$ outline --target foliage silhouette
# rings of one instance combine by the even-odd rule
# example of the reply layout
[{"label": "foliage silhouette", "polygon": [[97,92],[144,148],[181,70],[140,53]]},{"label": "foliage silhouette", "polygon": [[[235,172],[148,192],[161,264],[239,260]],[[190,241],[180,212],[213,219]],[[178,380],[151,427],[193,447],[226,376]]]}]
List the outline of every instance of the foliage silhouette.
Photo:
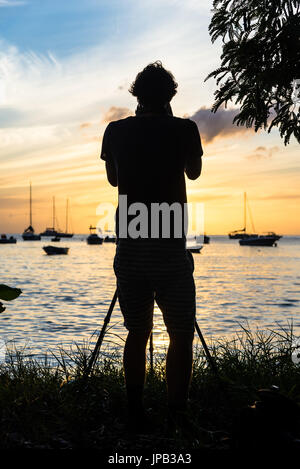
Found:
[{"label": "foliage silhouette", "polygon": [[240,0],[213,0],[213,15],[209,27],[209,31],[212,42],[221,37],[223,42],[221,60],[221,66],[210,73],[205,80],[215,77],[218,88],[214,94],[216,98],[211,111],[216,112],[219,107],[231,101],[239,105],[240,109],[232,122],[238,125],[254,126],[255,131],[262,128],[270,132],[273,127],[278,127],[285,144],[289,144],[292,134],[300,144],[300,111],[295,99],[295,83],[293,91],[292,81],[300,78],[300,5],[298,0],[279,0],[273,1],[251,0],[244,2]]}]

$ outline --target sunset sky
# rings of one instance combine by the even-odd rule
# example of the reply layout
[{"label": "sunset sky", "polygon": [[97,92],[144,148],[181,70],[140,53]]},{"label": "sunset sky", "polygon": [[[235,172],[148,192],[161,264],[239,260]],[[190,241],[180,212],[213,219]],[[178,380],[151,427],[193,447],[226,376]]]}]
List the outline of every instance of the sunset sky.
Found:
[{"label": "sunset sky", "polygon": [[284,234],[300,234],[300,171],[299,146],[293,137],[286,148],[276,129],[269,134],[232,126],[233,108],[219,111],[215,116],[209,110],[213,102],[214,80],[204,83],[205,76],[220,64],[221,43],[211,44],[208,32],[212,5],[205,0],[75,0],[64,2],[57,0],[30,0],[26,1],[0,0],[0,233],[21,233],[28,224],[28,206],[29,180],[33,186],[33,225],[38,233],[51,224],[52,196],[56,196],[57,215],[60,227],[64,229],[66,197],[70,199],[72,222],[75,233],[87,233],[89,224],[97,222],[96,208],[100,202],[117,202],[116,189],[111,187],[106,180],[104,163],[99,160],[102,136],[108,122],[134,113],[136,101],[127,91],[137,72],[150,62],[161,60],[164,66],[172,71],[179,84],[178,92],[172,102],[174,115],[187,116],[198,122],[204,151],[202,177],[196,181],[188,182],[188,196],[190,201],[205,202],[205,227],[208,234],[222,234],[243,226],[243,191],[248,193],[256,230],[260,232],[272,230]]}]

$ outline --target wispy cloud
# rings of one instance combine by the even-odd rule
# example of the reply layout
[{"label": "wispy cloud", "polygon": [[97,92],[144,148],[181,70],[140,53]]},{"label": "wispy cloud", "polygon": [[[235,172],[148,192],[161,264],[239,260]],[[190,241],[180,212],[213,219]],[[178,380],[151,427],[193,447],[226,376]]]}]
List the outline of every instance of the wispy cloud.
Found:
[{"label": "wispy cloud", "polygon": [[0,8],[3,7],[8,7],[21,6],[26,4],[27,3],[26,1],[10,0],[0,0]]},{"label": "wispy cloud", "polygon": [[278,146],[273,146],[268,148],[264,146],[258,146],[254,151],[254,152],[247,156],[245,157],[250,160],[254,160],[271,159],[274,154],[275,153],[279,151],[279,150]]},{"label": "wispy cloud", "polygon": [[83,129],[91,127],[92,124],[88,122],[85,122],[80,125],[80,129]]},{"label": "wispy cloud", "polygon": [[263,197],[261,197],[261,199],[266,200],[296,200],[300,199],[300,194],[298,193],[278,193],[270,195]]},{"label": "wispy cloud", "polygon": [[129,108],[123,107],[117,107],[113,106],[105,113],[103,118],[103,122],[107,123],[113,121],[121,119],[122,119],[135,114]]}]

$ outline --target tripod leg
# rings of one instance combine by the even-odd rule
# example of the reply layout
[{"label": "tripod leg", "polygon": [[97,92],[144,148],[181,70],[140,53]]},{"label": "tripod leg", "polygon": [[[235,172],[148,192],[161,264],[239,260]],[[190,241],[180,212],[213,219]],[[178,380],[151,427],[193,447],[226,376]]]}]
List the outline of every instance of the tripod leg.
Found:
[{"label": "tripod leg", "polygon": [[219,375],[217,367],[210,353],[204,338],[197,322],[196,320],[195,322],[195,327],[200,339],[205,352],[206,356],[211,367],[216,377],[219,379]]},{"label": "tripod leg", "polygon": [[90,373],[98,357],[103,340],[107,326],[109,322],[116,302],[118,294],[117,289],[116,289],[106,316],[100,333],[97,342],[93,351],[86,370],[84,375],[88,376]]},{"label": "tripod leg", "polygon": [[153,353],[154,349],[153,344],[153,331],[151,331],[150,338],[149,348],[150,354],[150,368],[152,374],[154,370],[153,359]]}]

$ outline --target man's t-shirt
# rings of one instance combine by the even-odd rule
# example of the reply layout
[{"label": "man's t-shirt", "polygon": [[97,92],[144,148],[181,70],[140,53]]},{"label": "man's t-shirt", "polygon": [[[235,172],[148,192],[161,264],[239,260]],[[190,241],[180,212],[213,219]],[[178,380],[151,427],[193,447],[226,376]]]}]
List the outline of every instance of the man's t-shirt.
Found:
[{"label": "man's t-shirt", "polygon": [[[150,211],[151,204],[156,203],[160,204],[165,202],[170,205],[176,202],[180,204],[182,208],[187,201],[184,170],[189,160],[200,158],[203,152],[197,125],[192,120],[165,115],[141,116],[130,117],[109,123],[104,133],[102,145],[101,158],[106,161],[112,161],[116,169],[119,195],[126,195],[128,207],[131,203],[140,202],[146,205]],[[151,231],[151,219],[149,215],[149,238]],[[174,229],[171,228],[171,237],[174,237]]]}]

